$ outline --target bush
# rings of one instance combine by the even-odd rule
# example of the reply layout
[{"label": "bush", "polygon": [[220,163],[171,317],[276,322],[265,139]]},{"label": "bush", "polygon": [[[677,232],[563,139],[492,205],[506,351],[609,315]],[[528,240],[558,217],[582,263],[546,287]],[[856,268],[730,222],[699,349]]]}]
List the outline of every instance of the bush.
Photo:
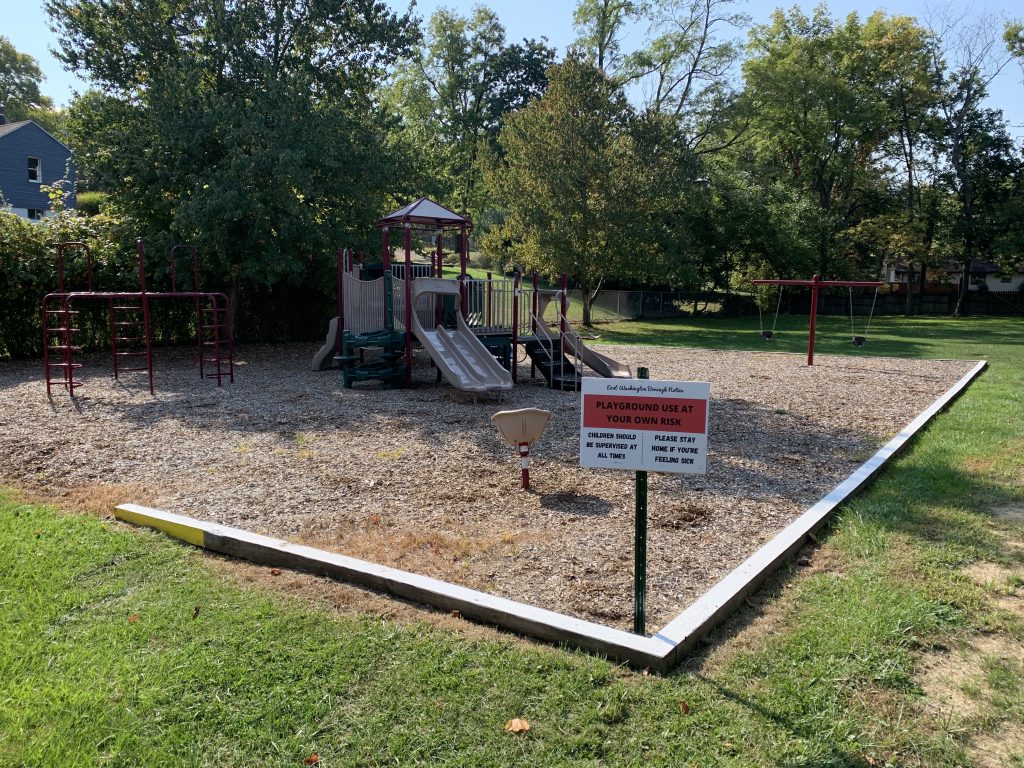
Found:
[{"label": "bush", "polygon": [[[43,296],[58,289],[59,283],[55,247],[58,242],[85,241],[90,247],[94,261],[93,284],[107,290],[133,290],[137,280],[134,252],[128,230],[122,221],[104,216],[85,217],[66,210],[36,223],[0,210],[0,299],[5,307],[0,317],[0,358],[39,356],[42,351],[40,311]],[[66,290],[85,290],[87,265],[83,251],[69,252],[64,268],[64,282]],[[89,345],[91,334],[83,330],[83,343]]]},{"label": "bush", "polygon": [[80,214],[88,216],[95,216],[99,214],[103,208],[108,197],[106,193],[100,192],[82,192],[77,194],[76,201],[77,210]]}]

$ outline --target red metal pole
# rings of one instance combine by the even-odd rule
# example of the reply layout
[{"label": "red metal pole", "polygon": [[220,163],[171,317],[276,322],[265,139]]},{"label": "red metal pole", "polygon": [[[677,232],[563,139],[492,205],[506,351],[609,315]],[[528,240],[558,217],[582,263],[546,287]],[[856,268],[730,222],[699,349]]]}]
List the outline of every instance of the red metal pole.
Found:
[{"label": "red metal pole", "polygon": [[529,489],[529,443],[519,443],[521,462],[522,486],[523,489]]},{"label": "red metal pole", "polygon": [[517,360],[518,356],[517,351],[518,342],[519,310],[520,287],[521,279],[520,273],[517,269],[514,273],[513,294],[512,322],[511,358],[512,378],[513,382],[517,382]]},{"label": "red metal pole", "polygon": [[568,302],[567,293],[567,277],[566,273],[562,273],[560,307],[561,312],[560,325],[560,331],[564,333],[568,329],[566,328],[567,318],[567,306]]},{"label": "red metal pole", "polygon": [[347,267],[345,249],[339,249],[336,254],[337,264],[337,316],[338,320],[337,331],[337,354],[342,355],[342,337],[344,329],[344,298],[343,294],[344,280],[344,274]]},{"label": "red metal pole", "polygon": [[488,271],[487,274],[487,286],[485,312],[485,317],[484,322],[486,327],[490,327],[492,323],[493,311],[493,277],[492,272]]},{"label": "red metal pole", "polygon": [[436,276],[440,278],[442,275],[443,249],[443,230],[439,229],[436,234]]},{"label": "red metal pole", "polygon": [[534,335],[536,335],[537,327],[537,315],[539,307],[539,293],[538,295],[539,281],[538,274],[535,269],[532,274],[532,285],[533,289],[531,313],[531,330]]},{"label": "red metal pole", "polygon": [[468,288],[466,282],[466,274],[468,254],[468,239],[466,226],[463,224],[460,231],[460,276],[461,312],[464,319],[468,317],[467,301],[468,297]]},{"label": "red metal pole", "polygon": [[818,300],[821,280],[820,275],[816,274],[812,277],[811,286],[811,300],[808,350],[808,366],[813,366],[814,348],[815,340],[816,320]]},{"label": "red metal pole", "polygon": [[412,347],[411,334],[412,314],[411,293],[412,272],[411,267],[411,224],[405,223],[405,268],[404,283],[405,305],[405,338],[406,386],[410,388],[411,384]]},{"label": "red metal pole", "polygon": [[151,331],[151,321],[149,300],[146,289],[144,252],[141,238],[137,238],[137,248],[139,267],[140,287],[142,303],[143,319],[147,369],[150,394],[155,394],[153,378],[152,344]]}]

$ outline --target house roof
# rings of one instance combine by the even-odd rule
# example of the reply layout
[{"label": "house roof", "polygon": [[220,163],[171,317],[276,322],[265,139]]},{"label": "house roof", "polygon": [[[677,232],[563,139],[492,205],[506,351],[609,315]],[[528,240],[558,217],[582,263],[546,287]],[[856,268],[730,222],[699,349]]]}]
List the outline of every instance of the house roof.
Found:
[{"label": "house roof", "polygon": [[380,219],[376,224],[381,227],[394,224],[419,224],[442,228],[451,228],[472,227],[470,220],[425,197],[421,197],[415,201],[396,211]]},{"label": "house roof", "polygon": [[68,146],[47,131],[32,120],[24,120],[0,125],[0,138],[28,125],[32,125],[54,141],[58,143],[70,152],[72,151]]}]

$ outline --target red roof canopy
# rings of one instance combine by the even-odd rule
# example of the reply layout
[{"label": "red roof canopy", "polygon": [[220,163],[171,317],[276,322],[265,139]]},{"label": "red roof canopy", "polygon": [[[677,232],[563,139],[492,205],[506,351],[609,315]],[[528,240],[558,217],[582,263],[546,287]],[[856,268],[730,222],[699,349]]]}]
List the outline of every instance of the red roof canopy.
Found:
[{"label": "red roof canopy", "polygon": [[422,197],[377,221],[377,226],[381,227],[410,224],[432,229],[453,229],[472,228],[472,222],[466,217],[460,215],[426,197]]}]

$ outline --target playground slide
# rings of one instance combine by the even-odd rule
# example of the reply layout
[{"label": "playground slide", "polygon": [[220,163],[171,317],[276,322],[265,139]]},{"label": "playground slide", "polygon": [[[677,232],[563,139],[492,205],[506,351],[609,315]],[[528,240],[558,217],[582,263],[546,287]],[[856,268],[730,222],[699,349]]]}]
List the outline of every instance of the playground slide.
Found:
[{"label": "playground slide", "polygon": [[628,366],[622,364],[585,346],[581,337],[577,334],[571,331],[563,334],[565,347],[567,352],[581,361],[601,376],[607,378],[632,378],[632,374]]},{"label": "playground slide", "polygon": [[325,343],[314,356],[312,364],[312,370],[315,371],[325,370],[334,366],[333,356],[337,354],[338,334],[338,318],[336,317],[330,321],[329,327]]},{"label": "playground slide", "polygon": [[[579,360],[604,378],[632,378],[632,373],[628,367],[585,346],[581,337],[571,329],[563,334],[566,352]],[[538,312],[539,317],[543,318],[544,312],[551,301],[557,297],[557,292],[549,292],[539,297]]]},{"label": "playground slide", "polygon": [[[469,392],[505,391],[513,388],[511,374],[498,363],[490,352],[475,336],[462,318],[461,313],[457,313],[457,328],[447,329],[440,326],[430,330],[424,328],[420,322],[419,312],[412,313],[412,332],[417,337],[448,381],[457,388]],[[454,295],[458,306],[460,290],[458,281],[421,277],[414,280],[412,285],[413,305],[416,306],[418,297],[424,294]]]}]

